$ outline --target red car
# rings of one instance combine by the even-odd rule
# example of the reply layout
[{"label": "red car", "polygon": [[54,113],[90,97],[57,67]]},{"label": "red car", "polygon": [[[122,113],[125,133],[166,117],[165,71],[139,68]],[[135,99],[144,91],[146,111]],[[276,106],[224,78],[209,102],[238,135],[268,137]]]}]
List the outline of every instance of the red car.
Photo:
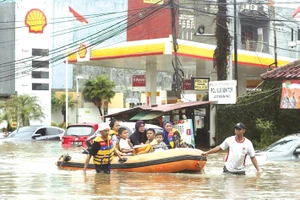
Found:
[{"label": "red car", "polygon": [[62,146],[68,148],[68,147],[72,147],[81,146],[86,147],[86,142],[87,138],[91,136],[97,131],[98,127],[98,123],[80,123],[82,124],[77,124],[69,125],[66,130],[61,139],[61,142]]}]

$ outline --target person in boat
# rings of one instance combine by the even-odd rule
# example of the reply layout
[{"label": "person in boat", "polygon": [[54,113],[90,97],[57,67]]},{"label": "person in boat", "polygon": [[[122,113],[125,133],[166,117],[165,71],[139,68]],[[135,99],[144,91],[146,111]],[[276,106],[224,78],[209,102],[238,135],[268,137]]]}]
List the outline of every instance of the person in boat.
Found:
[{"label": "person in boat", "polygon": [[128,130],[126,128],[122,127],[120,127],[118,131],[120,136],[120,138],[119,147],[121,152],[127,155],[132,155],[134,151],[133,146],[128,137]]},{"label": "person in boat", "polygon": [[158,132],[155,134],[155,138],[157,142],[157,143],[158,144],[153,147],[155,151],[156,150],[158,149],[167,150],[168,148],[166,144],[165,144],[163,140],[164,138],[164,133],[162,132]]},{"label": "person in boat", "polygon": [[99,125],[98,130],[100,131],[100,135],[96,136],[96,137],[93,141],[91,148],[86,158],[83,170],[85,172],[90,161],[91,157],[93,157],[93,161],[95,165],[96,172],[99,173],[102,171],[106,173],[110,173],[110,163],[113,158],[115,154],[121,159],[119,160],[123,160],[118,150],[117,152],[116,149],[113,144],[112,139],[109,135],[109,131],[110,129],[108,125],[104,123]]},{"label": "person in boat", "polygon": [[206,157],[209,154],[215,153],[221,150],[225,150],[228,149],[228,153],[225,160],[225,164],[223,170],[224,173],[228,173],[240,175],[245,175],[245,164],[246,156],[249,155],[252,162],[258,173],[259,171],[259,167],[257,161],[255,157],[255,151],[252,142],[244,136],[244,135],[246,128],[244,124],[240,122],[241,123],[237,123],[234,127],[235,131],[235,135],[229,137],[225,139],[221,145],[217,146],[214,148],[202,153],[201,155]]},{"label": "person in boat", "polygon": [[147,140],[145,128],[145,122],[140,120],[141,121],[137,121],[135,125],[135,132],[131,135],[129,139],[130,139],[131,143],[134,145],[138,145],[145,144],[145,143]]},{"label": "person in boat", "polygon": [[163,140],[166,145],[170,145],[171,148],[178,148],[176,147],[183,148],[188,148],[189,146],[185,143],[181,134],[177,129],[173,128],[173,124],[169,121],[168,120],[163,123],[164,134],[164,138]]},{"label": "person in boat", "polygon": [[118,151],[120,150],[119,144],[120,138],[120,136],[118,131],[120,127],[119,121],[116,119],[112,119],[109,124],[110,128],[109,135],[112,139],[113,144],[117,152],[122,155],[122,152]]},{"label": "person in boat", "polygon": [[155,130],[151,128],[150,128],[146,131],[146,135],[148,140],[147,139],[146,144],[157,145],[157,140],[155,138]]}]

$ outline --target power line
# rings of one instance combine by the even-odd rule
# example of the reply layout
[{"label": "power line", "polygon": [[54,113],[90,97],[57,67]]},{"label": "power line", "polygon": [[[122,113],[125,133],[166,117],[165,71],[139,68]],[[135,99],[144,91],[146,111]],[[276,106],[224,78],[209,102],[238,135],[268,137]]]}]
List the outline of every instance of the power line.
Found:
[{"label": "power line", "polygon": [[[118,31],[123,30],[127,28],[129,29],[133,27],[141,21],[150,17],[150,16],[153,17],[153,15],[156,11],[157,12],[162,9],[165,5],[163,5],[161,6],[156,8],[156,10],[152,10],[148,8],[144,10],[147,10],[151,12],[147,15],[143,15],[145,16],[141,17],[136,13],[132,16],[137,16],[140,18],[136,19],[134,18],[130,21],[128,21],[129,24],[129,22],[133,21],[131,24],[127,25],[126,25],[127,23],[125,23],[125,26],[119,25],[118,27],[122,29],[116,31]],[[112,37],[117,35],[119,33],[115,32],[113,34],[106,36],[108,37],[101,40],[97,40],[86,48],[90,47],[95,46],[95,45],[104,41]],[[52,60],[51,59],[51,63],[53,63],[66,57],[65,56],[64,53],[62,56]],[[32,70],[34,69],[30,69],[26,71],[25,72],[33,71]],[[10,76],[14,76],[14,72],[12,75],[6,76],[7,78]],[[78,51],[74,51],[72,54],[76,53]],[[95,36],[91,39],[94,40],[95,40]],[[8,81],[6,80],[1,80],[4,81]],[[109,32],[110,30],[106,31]],[[110,27],[113,28],[115,27]],[[2,78],[4,78],[3,76]]]}]

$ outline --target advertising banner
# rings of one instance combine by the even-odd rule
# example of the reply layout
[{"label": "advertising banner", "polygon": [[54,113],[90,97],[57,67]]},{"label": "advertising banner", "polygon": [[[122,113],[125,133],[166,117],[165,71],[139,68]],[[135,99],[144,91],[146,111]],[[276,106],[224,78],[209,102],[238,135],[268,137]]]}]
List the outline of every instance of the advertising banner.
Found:
[{"label": "advertising banner", "polygon": [[132,78],[132,91],[146,91],[146,79],[145,75],[133,75]]},{"label": "advertising banner", "polygon": [[283,80],[282,85],[282,92],[281,99],[280,108],[285,109],[300,109],[300,80]]},{"label": "advertising banner", "polygon": [[186,143],[191,144],[194,146],[195,146],[194,131],[192,119],[187,119],[183,120],[178,120],[174,122],[174,128],[178,129],[180,133],[181,133],[183,138]]},{"label": "advertising banner", "polygon": [[183,82],[183,90],[192,90],[192,86],[191,79],[185,79]]},{"label": "advertising banner", "polygon": [[216,101],[218,105],[219,104],[235,104],[236,102],[237,97],[235,96],[237,95],[236,90],[237,83],[236,80],[228,80],[226,81],[210,81],[209,84],[209,101]]}]

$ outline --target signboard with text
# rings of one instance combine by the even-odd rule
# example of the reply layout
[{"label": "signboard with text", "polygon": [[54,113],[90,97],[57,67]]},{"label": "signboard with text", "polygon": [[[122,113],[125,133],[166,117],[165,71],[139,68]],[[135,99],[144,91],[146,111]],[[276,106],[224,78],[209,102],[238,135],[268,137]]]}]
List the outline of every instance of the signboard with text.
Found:
[{"label": "signboard with text", "polygon": [[132,78],[132,91],[146,91],[146,79],[145,75],[133,75]]},{"label": "signboard with text", "polygon": [[183,90],[192,90],[192,86],[191,79],[184,79],[183,84]]},{"label": "signboard with text", "polygon": [[219,104],[235,104],[236,102],[237,97],[235,96],[237,95],[236,91],[237,81],[235,80],[228,80],[226,81],[210,81],[209,84],[209,101],[216,101],[218,105]]},{"label": "signboard with text", "polygon": [[192,82],[192,90],[202,91],[204,90],[208,90],[209,80],[208,78],[203,78],[193,77],[191,78]]}]

